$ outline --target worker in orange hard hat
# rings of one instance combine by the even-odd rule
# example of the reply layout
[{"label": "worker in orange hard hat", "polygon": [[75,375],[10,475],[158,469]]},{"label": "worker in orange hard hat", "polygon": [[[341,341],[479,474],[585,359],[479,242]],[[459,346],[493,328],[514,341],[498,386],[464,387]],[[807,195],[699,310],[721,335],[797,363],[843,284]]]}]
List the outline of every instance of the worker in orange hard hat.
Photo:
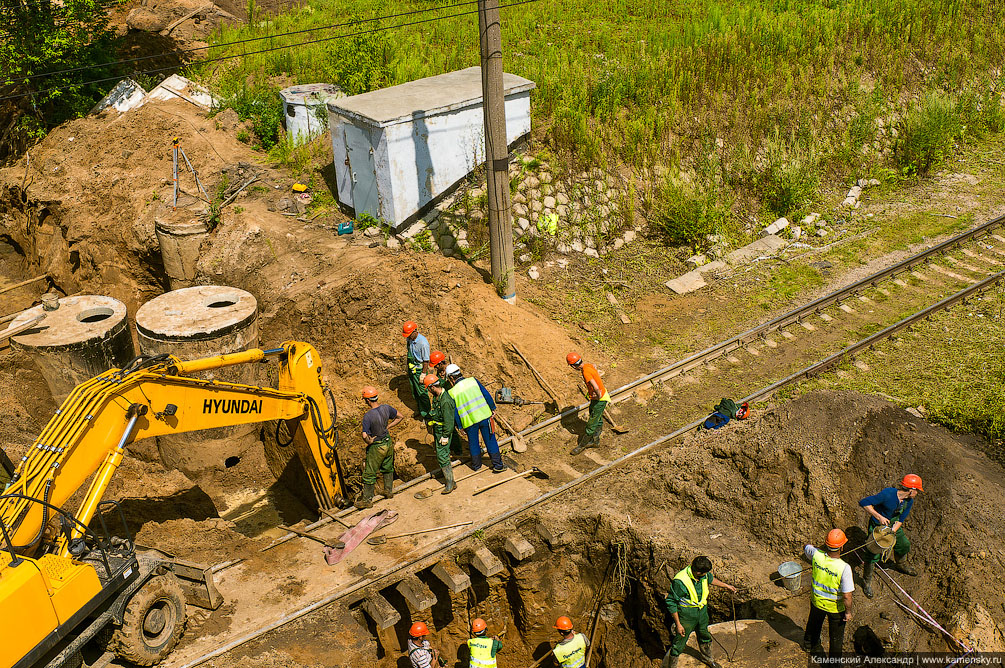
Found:
[{"label": "worker in orange hard hat", "polygon": [[[869,535],[881,526],[896,534],[896,542],[892,550],[895,558],[893,568],[906,575],[913,576],[918,574],[906,564],[911,545],[902,527],[912,508],[916,496],[923,491],[922,479],[917,474],[906,474],[897,487],[887,487],[874,495],[863,498],[859,503],[870,515],[868,529]],[[865,562],[863,570],[863,593],[871,599],[873,595],[871,583],[876,563],[882,558],[882,554],[866,554],[864,558]]]},{"label": "worker in orange hard hat", "polygon": [[431,408],[428,421],[433,430],[434,446],[437,462],[443,475],[445,486],[441,494],[451,494],[456,488],[451,461],[451,453],[460,453],[460,440],[455,427],[460,425],[457,421],[456,405],[451,395],[440,385],[439,380],[434,374],[427,374],[423,379],[424,385],[431,395]]},{"label": "worker in orange hard hat", "polygon": [[430,352],[429,363],[439,380],[442,387],[446,387],[445,376],[445,370],[448,362],[445,354],[442,351],[437,350]]},{"label": "worker in orange hard hat", "polygon": [[430,401],[428,393],[422,383],[422,379],[430,370],[430,345],[425,336],[418,332],[417,325],[414,321],[406,321],[402,327],[402,333],[406,341],[406,369],[413,397],[416,402],[418,412],[423,420],[427,420],[430,407]]},{"label": "worker in orange hard hat", "polygon": [[712,562],[707,556],[698,556],[693,559],[690,565],[677,572],[673,579],[665,601],[668,610],[674,623],[671,630],[672,644],[664,656],[662,664],[662,668],[675,668],[692,632],[696,632],[699,648],[701,661],[711,668],[721,668],[712,655],[712,637],[709,631],[709,617],[707,605],[710,587],[714,586],[726,589],[733,593],[737,592],[734,586],[721,581],[712,574]]},{"label": "worker in orange hard hat", "polygon": [[400,422],[403,418],[394,407],[386,404],[379,404],[378,390],[372,386],[365,386],[361,392],[363,400],[368,410],[364,415],[361,423],[362,437],[367,446],[364,467],[362,476],[363,490],[354,503],[358,508],[369,508],[373,506],[374,491],[377,471],[383,473],[384,494],[386,498],[393,498],[393,461],[394,449],[389,430]]},{"label": "worker in orange hard hat", "polygon": [[851,620],[852,595],[854,591],[854,582],[851,567],[840,558],[842,549],[847,542],[847,537],[841,529],[835,528],[828,533],[823,551],[809,544],[803,550],[812,563],[812,586],[810,611],[801,647],[806,651],[818,655],[822,655],[821,634],[824,619],[829,622],[829,645],[828,652],[830,657],[841,657],[846,623]]},{"label": "worker in orange hard hat", "polygon": [[412,668],[431,668],[436,665],[445,667],[446,661],[440,657],[438,650],[432,648],[430,643],[426,638],[429,634],[429,630],[426,624],[422,622],[414,622],[410,628],[406,648],[407,654]]},{"label": "worker in orange hard hat", "polygon": [[579,454],[586,449],[598,446],[603,425],[603,413],[610,401],[610,397],[597,370],[592,364],[584,363],[581,355],[575,352],[571,352],[566,355],[566,360],[570,367],[581,372],[586,386],[586,393],[590,401],[589,415],[584,433],[581,437],[577,445],[570,454],[575,455]]},{"label": "worker in orange hard hat", "polygon": [[472,621],[471,628],[472,637],[467,642],[469,653],[469,668],[496,668],[497,664],[496,657],[497,652],[502,648],[502,644],[497,636],[486,637],[487,625],[483,619],[477,618]]},{"label": "worker in orange hard hat", "polygon": [[574,631],[572,620],[566,616],[559,616],[554,626],[558,631],[562,638],[552,650],[561,668],[581,668],[585,665],[587,649],[590,643],[585,635]]}]

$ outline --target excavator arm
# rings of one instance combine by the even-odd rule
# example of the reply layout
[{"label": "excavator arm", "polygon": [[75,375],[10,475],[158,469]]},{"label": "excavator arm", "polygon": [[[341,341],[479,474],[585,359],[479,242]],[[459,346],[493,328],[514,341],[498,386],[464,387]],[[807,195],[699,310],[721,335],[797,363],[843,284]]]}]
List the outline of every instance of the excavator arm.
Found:
[{"label": "excavator arm", "polygon": [[[286,420],[295,446],[309,478],[320,508],[343,507],[348,496],[337,453],[338,437],[328,405],[328,389],[322,377],[320,356],[310,344],[288,341],[280,348],[265,351],[258,349],[188,361],[165,355],[149,358],[139,358],[125,368],[110,370],[76,387],[17,466],[0,502],[0,518],[17,550],[28,554],[40,544],[50,519],[49,505],[60,508],[91,478],[91,482],[74,517],[81,523],[58,539],[56,552],[66,557],[70,544],[90,521],[130,442],[141,438],[273,420]],[[276,389],[194,378],[189,374],[238,364],[264,362],[274,357],[279,361],[279,381]]]}]

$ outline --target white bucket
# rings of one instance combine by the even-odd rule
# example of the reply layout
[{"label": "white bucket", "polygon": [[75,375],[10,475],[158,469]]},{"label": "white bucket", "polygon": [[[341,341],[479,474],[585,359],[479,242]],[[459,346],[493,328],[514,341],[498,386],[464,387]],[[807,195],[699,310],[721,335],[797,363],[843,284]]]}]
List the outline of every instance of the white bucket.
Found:
[{"label": "white bucket", "polygon": [[789,561],[781,564],[778,568],[778,573],[782,578],[784,586],[791,591],[796,591],[800,589],[801,585],[801,576],[803,568],[798,562]]}]

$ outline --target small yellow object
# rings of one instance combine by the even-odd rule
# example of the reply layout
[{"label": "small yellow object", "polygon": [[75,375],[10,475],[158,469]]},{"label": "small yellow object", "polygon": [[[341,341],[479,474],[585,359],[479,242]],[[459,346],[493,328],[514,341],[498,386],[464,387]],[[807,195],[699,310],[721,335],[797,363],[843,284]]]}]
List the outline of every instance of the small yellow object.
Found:
[{"label": "small yellow object", "polygon": [[299,183],[295,183],[292,188],[294,192],[304,192],[307,190],[307,186],[303,184]]}]

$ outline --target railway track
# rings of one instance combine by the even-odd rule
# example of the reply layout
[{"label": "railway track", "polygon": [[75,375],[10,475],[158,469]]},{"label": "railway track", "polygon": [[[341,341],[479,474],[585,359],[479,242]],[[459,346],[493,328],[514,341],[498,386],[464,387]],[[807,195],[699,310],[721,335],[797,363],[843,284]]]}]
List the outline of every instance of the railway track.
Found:
[{"label": "railway track", "polygon": [[[770,363],[770,356],[759,351],[778,349],[800,338],[787,331],[790,327],[810,336],[819,326],[829,326],[848,315],[851,320],[857,312],[846,303],[876,304],[867,294],[876,290],[894,304],[898,303],[886,286],[907,291],[911,286],[903,279],[908,278],[920,288],[929,303],[889,324],[869,322],[880,330],[858,339],[750,392],[743,401],[760,402],[784,387],[820,373],[935,314],[974,297],[1005,280],[1005,237],[996,233],[1005,223],[1003,215],[877,272],[609,392],[615,405],[633,397],[636,393],[686,376],[690,372],[711,368],[712,361],[728,359],[733,369],[744,365],[735,355],[744,355]],[[531,498],[517,499],[510,506],[477,524],[430,543],[376,573],[341,586],[310,603],[182,663],[167,662],[185,668],[197,666],[316,611],[339,602],[352,607],[361,602],[378,629],[390,627],[409,610],[390,610],[381,592],[407,581],[416,582],[415,573],[431,578],[453,554],[468,551],[464,543],[576,487],[592,481],[628,461],[657,448],[696,429],[708,415],[698,407],[693,412],[694,419],[668,433],[633,445],[628,452],[610,461],[594,452],[589,461],[597,466],[586,472],[572,470],[572,479],[539,483],[541,492]],[[586,402],[524,429],[519,435],[526,440],[539,439],[589,407]],[[555,459],[554,448],[535,454],[533,446],[525,463],[545,465],[546,459],[534,460],[534,456]],[[430,483],[428,474],[410,482],[405,488],[416,488]],[[931,293],[948,290],[952,293],[932,304]],[[472,566],[471,575],[490,577],[491,572]],[[307,530],[322,528],[333,521],[325,517]],[[227,562],[214,568],[219,573],[238,562]],[[631,437],[617,437],[622,448]],[[520,553],[510,550],[510,558],[520,560]],[[513,438],[500,439],[500,446],[506,446]],[[276,543],[293,539],[292,533]],[[704,396],[706,402],[717,397]]]}]

